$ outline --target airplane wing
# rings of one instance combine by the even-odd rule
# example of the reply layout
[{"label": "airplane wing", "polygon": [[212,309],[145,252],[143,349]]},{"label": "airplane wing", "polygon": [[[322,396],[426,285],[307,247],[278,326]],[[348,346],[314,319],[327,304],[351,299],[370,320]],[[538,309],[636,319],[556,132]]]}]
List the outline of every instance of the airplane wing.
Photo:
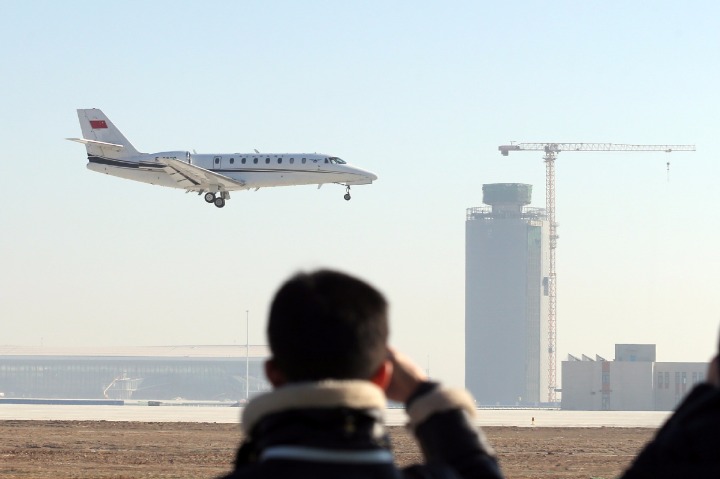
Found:
[{"label": "airplane wing", "polygon": [[236,190],[245,188],[245,182],[240,180],[235,180],[226,176],[215,173],[206,169],[195,166],[176,159],[167,158],[161,161],[167,165],[163,168],[179,185],[189,191],[194,191],[207,190],[212,186],[216,186],[223,190]]}]

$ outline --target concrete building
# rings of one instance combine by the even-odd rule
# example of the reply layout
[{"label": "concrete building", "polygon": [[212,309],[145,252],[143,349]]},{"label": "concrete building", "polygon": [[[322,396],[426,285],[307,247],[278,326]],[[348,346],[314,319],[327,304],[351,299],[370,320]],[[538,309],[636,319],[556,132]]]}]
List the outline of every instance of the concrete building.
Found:
[{"label": "concrete building", "polygon": [[615,344],[615,361],[609,361],[599,356],[594,359],[584,355],[580,359],[570,354],[568,360],[562,362],[562,409],[575,410],[657,410],[662,411],[673,410],[694,385],[704,380],[708,363],[686,362],[656,362],[656,349],[654,344]]},{"label": "concrete building", "polygon": [[174,346],[106,348],[65,348],[0,346],[0,397],[13,398],[110,399],[114,400],[141,399],[164,400],[180,398],[190,400],[219,401],[240,401],[271,388],[264,377],[264,361],[270,355],[267,346],[225,346]]},{"label": "concrete building", "polygon": [[491,207],[468,208],[466,218],[465,384],[480,405],[533,405],[548,400],[548,324],[547,319],[548,227],[544,209],[526,207],[531,203],[531,184],[483,184],[483,202]]}]

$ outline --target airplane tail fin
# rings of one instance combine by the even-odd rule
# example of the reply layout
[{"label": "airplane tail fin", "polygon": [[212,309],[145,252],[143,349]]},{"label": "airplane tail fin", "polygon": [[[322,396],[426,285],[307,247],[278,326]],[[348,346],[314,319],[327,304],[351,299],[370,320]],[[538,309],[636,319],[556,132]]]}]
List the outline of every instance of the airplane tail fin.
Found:
[{"label": "airplane tail fin", "polygon": [[79,109],[77,110],[82,132],[82,138],[67,138],[70,140],[85,144],[88,155],[115,159],[132,157],[140,154],[133,146],[100,109]]}]

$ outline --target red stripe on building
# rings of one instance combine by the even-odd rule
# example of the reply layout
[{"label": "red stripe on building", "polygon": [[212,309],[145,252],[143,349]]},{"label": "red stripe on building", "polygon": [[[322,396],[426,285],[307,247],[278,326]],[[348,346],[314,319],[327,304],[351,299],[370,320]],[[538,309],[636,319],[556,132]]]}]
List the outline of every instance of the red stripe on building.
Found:
[{"label": "red stripe on building", "polygon": [[91,128],[96,129],[107,129],[108,127],[106,121],[102,120],[90,120],[90,124]]}]

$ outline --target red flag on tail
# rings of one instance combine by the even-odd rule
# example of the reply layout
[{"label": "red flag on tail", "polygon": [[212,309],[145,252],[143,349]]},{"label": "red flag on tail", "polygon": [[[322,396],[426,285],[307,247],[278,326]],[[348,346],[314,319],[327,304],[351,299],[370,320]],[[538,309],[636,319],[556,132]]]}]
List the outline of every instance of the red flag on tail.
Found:
[{"label": "red flag on tail", "polygon": [[108,127],[106,121],[102,120],[90,120],[90,125],[92,129],[107,129]]}]

